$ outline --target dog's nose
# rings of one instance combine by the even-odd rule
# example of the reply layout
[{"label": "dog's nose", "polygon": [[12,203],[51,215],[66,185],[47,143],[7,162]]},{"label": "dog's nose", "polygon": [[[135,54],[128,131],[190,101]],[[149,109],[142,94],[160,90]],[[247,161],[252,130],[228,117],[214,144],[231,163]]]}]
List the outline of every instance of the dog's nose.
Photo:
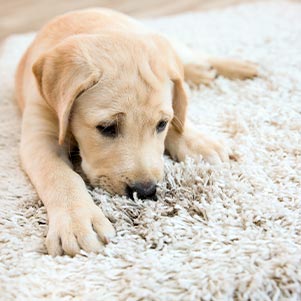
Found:
[{"label": "dog's nose", "polygon": [[151,199],[155,201],[157,200],[156,193],[156,184],[153,182],[137,182],[130,186],[129,184],[127,187],[127,193],[130,198],[133,198],[134,191],[135,192],[137,193],[137,197],[141,199]]}]

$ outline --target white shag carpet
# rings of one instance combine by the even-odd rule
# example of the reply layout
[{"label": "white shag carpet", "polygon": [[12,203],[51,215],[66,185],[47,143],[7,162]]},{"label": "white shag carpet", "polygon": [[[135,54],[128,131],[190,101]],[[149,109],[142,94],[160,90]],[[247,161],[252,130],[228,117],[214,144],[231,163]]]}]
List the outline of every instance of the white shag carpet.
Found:
[{"label": "white shag carpet", "polygon": [[245,58],[259,63],[261,76],[255,80],[235,81],[220,78],[210,87],[203,87],[191,92],[190,116],[200,128],[220,136],[234,148],[237,160],[227,164],[212,167],[202,162],[196,163],[188,160],[184,165],[166,160],[166,178],[160,189],[158,201],[133,201],[117,196],[111,196],[99,189],[91,190],[92,196],[114,223],[118,233],[117,238],[97,255],[84,254],[71,258],[66,256],[53,258],[45,254],[44,240],[47,230],[47,217],[44,208],[27,178],[21,170],[18,155],[20,131],[20,117],[13,99],[13,73],[20,55],[32,37],[24,35],[9,38],[2,48],[0,58],[0,300],[121,300],[259,300],[301,300],[301,4],[289,2],[266,2],[229,8],[225,10],[183,15],[145,22],[167,34],[172,34],[190,45],[212,54]]}]

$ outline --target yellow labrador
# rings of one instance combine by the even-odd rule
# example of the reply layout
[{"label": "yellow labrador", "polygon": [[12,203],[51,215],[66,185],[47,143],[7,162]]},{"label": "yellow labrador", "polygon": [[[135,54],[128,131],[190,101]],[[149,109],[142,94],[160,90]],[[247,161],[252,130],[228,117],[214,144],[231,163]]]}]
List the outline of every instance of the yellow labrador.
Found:
[{"label": "yellow labrador", "polygon": [[163,154],[166,150],[174,160],[184,160],[186,156],[201,157],[213,163],[229,160],[227,149],[207,136],[196,131],[186,119],[187,97],[183,86],[184,79],[195,84],[208,83],[218,74],[233,78],[253,78],[257,72],[253,64],[235,60],[219,59],[203,56],[147,29],[140,23],[123,14],[106,9],[89,9],[69,13],[56,18],[42,28],[20,61],[16,76],[16,90],[18,103],[23,113],[21,145],[21,158],[22,164],[47,209],[49,221],[49,228],[46,243],[49,254],[54,255],[64,254],[75,255],[82,249],[88,252],[98,252],[101,248],[101,242],[108,243],[115,231],[112,225],[93,201],[86,189],[84,181],[72,168],[68,155],[72,146],[78,146],[82,160],[82,169],[92,184],[100,186],[112,193],[132,195],[137,192],[138,197],[154,199],[156,194],[156,185],[163,177]]}]

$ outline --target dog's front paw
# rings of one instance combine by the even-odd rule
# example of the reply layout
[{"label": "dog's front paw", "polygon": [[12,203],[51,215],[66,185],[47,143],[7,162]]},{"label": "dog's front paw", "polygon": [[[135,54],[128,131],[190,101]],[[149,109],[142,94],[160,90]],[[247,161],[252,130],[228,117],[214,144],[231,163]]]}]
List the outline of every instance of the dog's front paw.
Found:
[{"label": "dog's front paw", "polygon": [[191,128],[188,130],[186,130],[184,134],[179,137],[179,135],[174,136],[170,135],[168,138],[168,151],[171,156],[174,160],[180,161],[184,161],[186,157],[191,157],[197,159],[201,157],[206,161],[212,164],[217,164],[229,161],[230,149],[222,143],[207,136]]},{"label": "dog's front paw", "polygon": [[102,248],[103,243],[108,243],[115,234],[114,228],[108,219],[104,215],[99,207],[94,204],[90,204],[87,206],[77,204],[68,209],[58,209],[56,211],[49,214],[49,229],[46,240],[46,244],[49,255],[55,256],[65,254],[72,256],[74,256],[79,253],[81,248],[82,249],[87,252],[91,252],[98,253]]},{"label": "dog's front paw", "polygon": [[194,142],[190,148],[189,150],[190,154],[190,156],[194,157],[198,157],[201,155],[205,161],[206,161],[212,164],[219,164],[223,162],[228,162],[229,160],[230,155],[230,151],[228,147],[221,142],[213,139],[201,134],[200,134],[195,137],[195,138]]}]

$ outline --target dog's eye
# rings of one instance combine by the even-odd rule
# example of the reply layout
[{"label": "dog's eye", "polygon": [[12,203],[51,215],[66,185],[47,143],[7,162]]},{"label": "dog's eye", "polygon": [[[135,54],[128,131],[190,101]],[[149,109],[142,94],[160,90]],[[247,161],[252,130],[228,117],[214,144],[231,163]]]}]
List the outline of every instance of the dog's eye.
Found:
[{"label": "dog's eye", "polygon": [[113,138],[117,137],[118,133],[118,129],[117,124],[113,123],[115,124],[103,125],[99,125],[96,127],[100,133],[104,136]]},{"label": "dog's eye", "polygon": [[163,131],[164,131],[165,127],[166,129],[167,121],[163,120],[162,120],[157,124],[156,129],[157,133],[159,133]]}]

